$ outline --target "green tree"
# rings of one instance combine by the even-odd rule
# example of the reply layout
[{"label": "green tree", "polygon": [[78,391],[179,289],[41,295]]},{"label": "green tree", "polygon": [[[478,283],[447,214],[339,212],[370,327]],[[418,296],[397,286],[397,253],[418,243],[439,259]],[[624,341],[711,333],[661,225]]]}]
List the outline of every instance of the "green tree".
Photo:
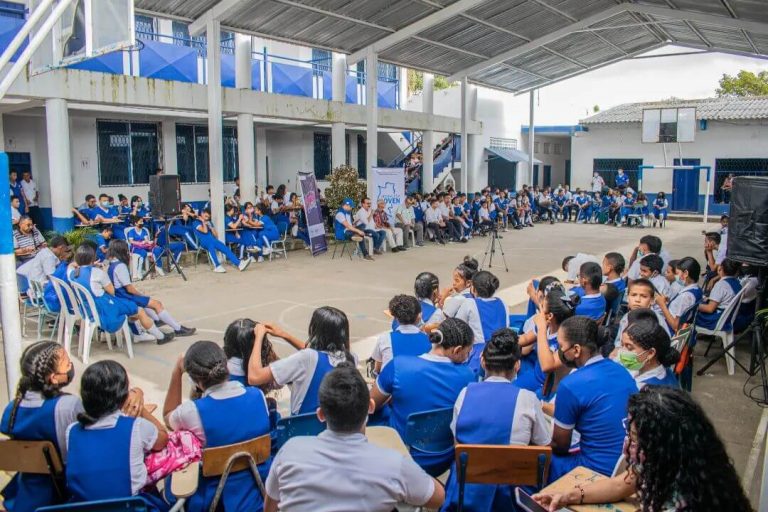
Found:
[{"label": "green tree", "polygon": [[757,74],[742,69],[735,77],[724,73],[719,82],[720,87],[716,91],[718,96],[735,96],[739,97],[756,96],[764,96],[768,95],[768,70],[761,71]]},{"label": "green tree", "polygon": [[330,183],[329,187],[325,189],[325,196],[329,209],[333,212],[338,209],[345,198],[352,198],[357,205],[366,195],[367,191],[367,187],[365,182],[360,181],[357,169],[351,166],[343,165],[332,170],[328,177]]},{"label": "green tree", "polygon": [[[423,72],[409,69],[407,70],[408,94],[414,94],[423,91]],[[436,75],[434,81],[434,90],[440,90],[450,88],[453,84],[449,83],[445,77]]]},{"label": "green tree", "polygon": [[599,105],[595,104],[592,109],[594,113],[598,113],[600,112],[600,108]]}]

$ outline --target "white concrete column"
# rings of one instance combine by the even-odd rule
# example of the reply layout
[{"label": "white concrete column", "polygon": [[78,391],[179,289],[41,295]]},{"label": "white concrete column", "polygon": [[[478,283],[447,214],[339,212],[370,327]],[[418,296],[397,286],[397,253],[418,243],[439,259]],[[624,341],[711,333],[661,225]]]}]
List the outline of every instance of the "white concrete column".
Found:
[{"label": "white concrete column", "polygon": [[[339,53],[333,53],[332,60],[332,100],[343,104],[345,100],[346,76],[346,55]],[[346,164],[346,124],[341,122],[332,123],[331,139],[332,153],[332,168]]]},{"label": "white concrete column", "polygon": [[373,173],[372,169],[377,166],[378,146],[378,111],[377,78],[378,61],[377,54],[369,47],[366,59],[366,99],[367,125],[366,150],[367,182],[368,196],[372,198],[375,192],[374,187]]},{"label": "white concrete column", "polygon": [[468,193],[468,175],[470,166],[469,150],[468,121],[470,117],[470,96],[468,79],[466,76],[462,78],[461,89],[461,177],[459,191],[464,193]]},{"label": "white concrete column", "polygon": [[161,123],[163,158],[163,170],[165,174],[172,175],[178,174],[177,148],[176,139],[176,124],[174,120],[170,119],[164,119]]},{"label": "white concrete column", "polygon": [[528,150],[529,156],[528,175],[527,184],[531,185],[533,184],[534,164],[534,150],[535,128],[535,98],[534,100],[535,90],[531,90],[529,94],[529,129]]},{"label": "white concrete column", "polygon": [[358,166],[358,153],[359,149],[358,144],[358,133],[352,132],[350,135],[349,165],[355,168],[359,167]]},{"label": "white concrete column", "polygon": [[[256,184],[256,164],[253,114],[238,114],[237,120],[238,138],[238,176],[240,180],[240,187],[241,203],[250,202],[255,202],[256,198],[255,190]],[[252,86],[252,40],[251,36],[237,33],[235,37],[235,59],[236,67],[235,72],[236,88],[250,90]]]},{"label": "white concrete column", "polygon": [[207,53],[208,57],[207,68],[208,127],[210,185],[212,221],[220,240],[224,240],[225,233],[224,208],[223,199],[224,195],[223,178],[222,105],[220,27],[220,21],[210,19],[207,23]]},{"label": "white concrete column", "polygon": [[64,99],[52,98],[46,100],[46,124],[49,170],[49,178],[53,224],[53,230],[60,232],[64,232],[73,228],[74,222],[71,210],[73,205],[72,188],[72,179],[69,124],[67,103]]},{"label": "white concrete column", "polygon": [[0,114],[0,152],[3,152],[5,149],[5,140],[4,135],[3,120],[3,116],[4,115]]},{"label": "white concrete column", "polygon": [[[433,149],[435,145],[434,138],[434,131],[428,130],[423,132],[422,137],[423,158],[422,173],[422,193],[429,193],[433,191],[434,187],[434,156]],[[423,114],[434,114],[434,75],[430,73],[424,73],[423,78],[422,105]]]},{"label": "white concrete column", "polygon": [[[485,180],[481,180],[480,176],[482,164],[480,156],[482,151],[478,150],[478,146],[481,141],[477,135],[471,134],[467,134],[468,146],[467,160],[468,164],[467,171],[467,185],[472,191],[487,186],[487,172]],[[468,120],[475,121],[477,112],[477,103],[478,87],[469,83],[468,94]],[[469,192],[470,190],[464,191]]]},{"label": "white concrete column", "polygon": [[266,129],[262,127],[256,127],[256,182],[260,192],[265,192],[267,184],[267,142]]}]

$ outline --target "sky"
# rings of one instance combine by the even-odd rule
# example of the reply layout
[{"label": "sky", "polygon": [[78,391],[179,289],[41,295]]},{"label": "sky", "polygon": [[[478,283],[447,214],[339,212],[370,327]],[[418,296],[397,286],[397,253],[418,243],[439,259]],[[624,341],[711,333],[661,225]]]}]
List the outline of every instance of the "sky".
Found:
[{"label": "sky", "polygon": [[[537,96],[536,125],[552,125],[575,124],[592,113],[593,106],[597,105],[604,110],[623,103],[653,101],[674,97],[690,99],[715,96],[719,80],[724,73],[734,75],[743,69],[755,72],[768,69],[768,60],[714,53],[706,54],[626,60],[541,89]],[[667,47],[649,53],[648,55],[692,50],[673,47]]]}]

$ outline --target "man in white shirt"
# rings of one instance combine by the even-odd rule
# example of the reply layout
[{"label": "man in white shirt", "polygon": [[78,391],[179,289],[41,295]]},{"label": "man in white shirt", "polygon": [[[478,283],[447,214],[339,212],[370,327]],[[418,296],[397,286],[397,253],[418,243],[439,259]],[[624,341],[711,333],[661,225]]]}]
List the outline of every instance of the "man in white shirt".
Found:
[{"label": "man in white shirt", "polygon": [[453,211],[451,196],[448,194],[443,194],[437,197],[440,199],[439,208],[442,218],[448,231],[451,241],[465,241],[461,235],[461,224],[459,220],[455,218]]},{"label": "man in white shirt", "polygon": [[439,208],[439,202],[437,198],[432,198],[430,207],[425,210],[425,220],[426,228],[433,233],[434,239],[438,242],[443,245],[445,244],[445,238],[444,231],[446,226]]},{"label": "man in white shirt", "polygon": [[403,236],[403,229],[392,225],[386,212],[386,203],[384,199],[379,199],[377,202],[377,208],[373,215],[375,224],[375,229],[384,232],[387,242],[393,252],[398,252],[405,251]]},{"label": "man in white shirt", "polygon": [[374,254],[379,255],[383,254],[382,245],[386,236],[384,231],[378,230],[377,231],[373,217],[372,203],[371,199],[366,197],[361,201],[361,205],[354,218],[356,226],[363,230],[367,236],[373,239]]},{"label": "man in white shirt", "polygon": [[35,224],[38,225],[41,223],[39,203],[39,192],[36,184],[31,175],[31,171],[24,171],[22,174],[22,180],[20,183],[26,207],[26,211]]},{"label": "man in white shirt", "polygon": [[407,196],[404,202],[399,205],[395,213],[396,221],[396,226],[402,229],[406,247],[412,247],[409,243],[411,232],[415,233],[415,244],[419,247],[423,247],[424,223],[416,221],[414,211],[416,200],[414,196]]},{"label": "man in white shirt", "polygon": [[370,443],[365,436],[365,427],[368,416],[375,408],[366,383],[358,371],[346,363],[342,363],[324,377],[319,390],[319,406],[316,416],[329,427],[316,437],[300,436],[289,439],[275,457],[265,485],[266,491],[265,512],[275,512],[279,510],[311,510],[315,512],[349,512],[363,510],[374,512],[388,512],[397,508],[398,503],[438,510],[445,500],[445,492],[441,484],[428,475],[408,456]]},{"label": "man in white shirt", "polygon": [[[47,281],[49,276],[53,274],[60,262],[64,259],[71,250],[65,238],[60,236],[56,236],[51,239],[48,247],[42,248],[35,256],[18,267],[16,273],[26,278],[29,282],[33,281],[43,283]],[[32,290],[30,286],[29,293]]]},{"label": "man in white shirt", "polygon": [[11,196],[11,208],[12,224],[17,225],[22,216],[19,210],[20,203],[20,199],[15,196]]},{"label": "man in white shirt", "polygon": [[606,185],[604,180],[597,171],[594,171],[592,179],[592,192],[602,192],[603,187]]}]

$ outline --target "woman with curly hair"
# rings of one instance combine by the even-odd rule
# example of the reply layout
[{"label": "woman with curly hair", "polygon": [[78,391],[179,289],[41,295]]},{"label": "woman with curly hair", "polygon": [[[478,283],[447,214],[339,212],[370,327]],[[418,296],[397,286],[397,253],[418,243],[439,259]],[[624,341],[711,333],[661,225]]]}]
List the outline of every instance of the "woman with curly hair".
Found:
[{"label": "woman with curly hair", "polygon": [[598,481],[588,485],[578,486],[563,494],[537,494],[532,497],[551,512],[570,505],[617,502],[637,493],[640,510],[644,512],[693,511],[743,512],[754,510],[739,483],[739,478],[720,438],[702,409],[687,392],[664,386],[648,386],[629,399],[624,454],[630,466],[625,472],[612,478]]}]

